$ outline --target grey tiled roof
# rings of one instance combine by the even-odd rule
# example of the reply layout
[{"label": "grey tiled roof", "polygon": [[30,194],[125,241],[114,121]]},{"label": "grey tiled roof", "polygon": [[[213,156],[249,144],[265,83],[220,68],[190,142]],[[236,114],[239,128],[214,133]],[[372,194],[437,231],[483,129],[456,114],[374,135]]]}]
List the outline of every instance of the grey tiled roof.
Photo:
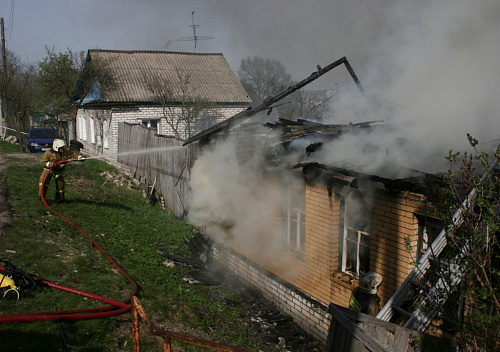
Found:
[{"label": "grey tiled roof", "polygon": [[[125,51],[103,50],[88,50],[90,59],[99,58],[108,61],[116,81],[116,88],[104,94],[106,102],[153,102],[152,93],[148,90],[145,77],[149,72],[155,72],[167,81],[171,82],[173,87],[179,86],[178,71],[189,73],[192,86],[196,96],[215,103],[246,104],[252,102],[222,54],[218,53],[210,54],[152,51]],[[175,90],[173,101],[180,101],[179,92]]]}]

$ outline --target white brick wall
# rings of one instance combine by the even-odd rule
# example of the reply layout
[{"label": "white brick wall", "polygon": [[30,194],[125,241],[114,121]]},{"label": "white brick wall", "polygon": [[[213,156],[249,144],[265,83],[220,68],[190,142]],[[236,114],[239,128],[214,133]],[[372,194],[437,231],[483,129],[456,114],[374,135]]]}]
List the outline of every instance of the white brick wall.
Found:
[{"label": "white brick wall", "polygon": [[[168,135],[173,135],[173,131],[168,125],[163,117],[162,108],[157,106],[141,106],[136,105],[132,106],[124,106],[111,108],[111,122],[108,134],[108,148],[104,149],[104,154],[116,154],[118,142],[118,126],[120,122],[139,123],[144,119],[160,119],[159,134]],[[96,153],[102,150],[96,143],[92,143],[90,136],[92,118],[97,110],[98,114],[101,109],[89,108],[77,110],[79,118],[84,119],[86,128],[81,132],[82,127],[77,123],[77,132],[78,140],[83,143],[86,150]],[[218,109],[219,118],[217,123],[235,115],[245,109],[245,107],[222,107]],[[86,133],[86,138],[81,138],[82,133]]]},{"label": "white brick wall", "polygon": [[307,333],[323,344],[326,345],[331,319],[331,315],[327,311],[328,307],[308,296],[279,282],[247,261],[243,259],[229,249],[213,245],[214,259],[232,272],[244,283],[258,290],[263,296],[267,300],[275,304],[279,310],[292,317],[295,323]]}]

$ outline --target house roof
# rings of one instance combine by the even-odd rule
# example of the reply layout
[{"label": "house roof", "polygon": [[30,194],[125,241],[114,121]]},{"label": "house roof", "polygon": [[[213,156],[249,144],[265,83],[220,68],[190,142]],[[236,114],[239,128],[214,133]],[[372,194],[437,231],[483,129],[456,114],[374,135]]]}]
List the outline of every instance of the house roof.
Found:
[{"label": "house roof", "polygon": [[[222,54],[218,53],[207,54],[157,51],[135,51],[95,50],[88,50],[88,60],[101,59],[107,61],[114,75],[116,86],[112,91],[104,92],[105,102],[138,103],[145,103],[154,101],[152,92],[148,89],[145,77],[148,73],[156,74],[166,81],[172,82],[172,87],[179,86],[178,71],[189,73],[191,85],[197,97],[216,103],[231,104],[249,104],[251,100]],[[174,90],[173,102],[181,102],[180,92]]]}]

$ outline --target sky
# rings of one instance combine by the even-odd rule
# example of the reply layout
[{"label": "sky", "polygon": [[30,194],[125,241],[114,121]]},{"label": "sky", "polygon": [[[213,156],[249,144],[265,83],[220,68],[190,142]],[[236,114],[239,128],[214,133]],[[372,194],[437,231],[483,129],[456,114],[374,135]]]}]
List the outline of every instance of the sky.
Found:
[{"label": "sky", "polygon": [[[300,80],[308,76],[318,64],[324,66],[344,56],[351,60],[354,67],[363,65],[367,55],[366,51],[355,55],[358,50],[368,42],[373,41],[378,35],[372,26],[375,21],[384,21],[377,16],[373,18],[374,10],[379,6],[390,6],[395,0],[312,1],[292,0],[201,0],[22,0],[3,0],[0,5],[0,15],[5,21],[5,35],[7,48],[21,56],[23,60],[37,62],[45,55],[45,45],[64,52],[68,47],[74,51],[93,49],[194,51],[194,41],[178,41],[179,38],[193,38],[192,19],[193,10],[197,36],[214,38],[197,41],[197,52],[223,53],[233,70],[237,70],[242,59],[254,56],[277,59],[288,67],[295,79]],[[356,47],[352,45],[354,39],[362,45]],[[368,23],[365,17],[369,14],[371,19]]]}]

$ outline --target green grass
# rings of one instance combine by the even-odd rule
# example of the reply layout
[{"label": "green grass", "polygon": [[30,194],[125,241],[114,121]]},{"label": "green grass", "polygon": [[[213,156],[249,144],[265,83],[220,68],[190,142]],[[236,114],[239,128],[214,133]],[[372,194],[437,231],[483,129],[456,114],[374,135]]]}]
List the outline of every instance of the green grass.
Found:
[{"label": "green grass", "polygon": [[13,153],[20,152],[20,148],[19,144],[14,144],[0,140],[0,149],[1,149],[3,153]]},{"label": "green grass", "polygon": [[[190,285],[182,279],[193,269],[180,266],[169,268],[163,264],[165,258],[157,252],[162,251],[178,257],[189,257],[190,253],[182,238],[193,236],[189,225],[157,206],[151,206],[142,196],[141,191],[117,186],[99,175],[103,172],[118,173],[113,167],[101,161],[93,159],[82,163],[67,163],[66,168],[66,204],[54,203],[54,180],[50,184],[47,198],[50,206],[67,218],[95,241],[132,277],[139,287],[137,296],[147,312],[157,324],[178,332],[254,350],[263,349],[262,342],[254,340],[241,318],[244,313],[238,305],[230,304],[242,299],[227,286]],[[132,288],[125,278],[117,272],[104,255],[98,250],[79,232],[43,205],[38,196],[38,179],[42,168],[37,163],[17,165],[12,159],[7,169],[10,203],[15,217],[11,226],[5,228],[0,236],[0,257],[6,257],[21,270],[59,284],[121,301],[130,295]],[[70,351],[133,351],[131,313],[117,317],[56,323],[50,322],[0,324],[0,339],[3,351],[64,351],[63,335]],[[80,309],[100,307],[105,304],[47,287],[41,291],[26,292],[19,301],[0,299],[0,315],[46,311]],[[163,351],[161,340],[146,333],[146,327],[141,325],[141,351]],[[178,344],[185,351],[199,351],[195,347]],[[0,142],[2,153],[9,152],[5,142]]]}]

